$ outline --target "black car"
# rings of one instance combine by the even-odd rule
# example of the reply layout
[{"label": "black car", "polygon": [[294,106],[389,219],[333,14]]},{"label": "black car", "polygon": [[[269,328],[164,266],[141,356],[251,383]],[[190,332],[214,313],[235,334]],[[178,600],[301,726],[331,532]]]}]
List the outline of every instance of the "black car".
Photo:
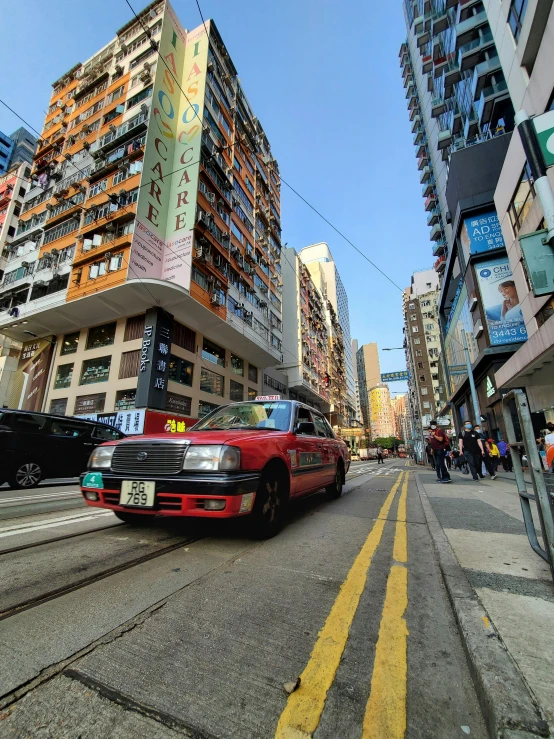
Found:
[{"label": "black car", "polygon": [[123,438],[125,434],[105,424],[68,417],[42,413],[5,409],[0,409],[0,484],[7,481],[13,488],[28,488],[36,486],[44,478],[54,477],[58,478],[75,477],[86,469],[89,456],[97,446],[107,441],[113,441]]}]

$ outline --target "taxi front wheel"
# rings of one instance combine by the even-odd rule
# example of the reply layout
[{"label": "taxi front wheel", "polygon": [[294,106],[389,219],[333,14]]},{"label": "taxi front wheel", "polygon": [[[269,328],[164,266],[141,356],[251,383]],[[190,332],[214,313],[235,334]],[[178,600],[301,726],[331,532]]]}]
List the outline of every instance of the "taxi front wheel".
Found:
[{"label": "taxi front wheel", "polygon": [[285,473],[275,465],[270,467],[262,472],[250,522],[252,535],[259,539],[268,539],[278,534],[284,524],[288,499],[288,481]]}]

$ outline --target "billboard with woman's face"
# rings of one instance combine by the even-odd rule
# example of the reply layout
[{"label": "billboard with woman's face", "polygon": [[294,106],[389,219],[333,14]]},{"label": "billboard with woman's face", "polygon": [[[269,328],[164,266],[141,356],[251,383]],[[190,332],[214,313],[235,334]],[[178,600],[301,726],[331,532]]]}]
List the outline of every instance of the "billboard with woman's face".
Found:
[{"label": "billboard with woman's face", "polygon": [[527,333],[517,291],[508,258],[504,256],[474,265],[476,273],[484,311],[489,332],[491,345],[498,345],[522,342],[527,340]]}]

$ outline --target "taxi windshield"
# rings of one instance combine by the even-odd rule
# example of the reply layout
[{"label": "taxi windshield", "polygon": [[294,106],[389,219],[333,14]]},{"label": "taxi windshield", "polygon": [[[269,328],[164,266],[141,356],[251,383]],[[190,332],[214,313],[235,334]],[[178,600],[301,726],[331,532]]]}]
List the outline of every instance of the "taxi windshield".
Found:
[{"label": "taxi windshield", "polygon": [[224,407],[212,413],[194,427],[194,431],[225,430],[256,430],[289,431],[291,403],[275,401],[277,402],[249,403],[247,402]]}]

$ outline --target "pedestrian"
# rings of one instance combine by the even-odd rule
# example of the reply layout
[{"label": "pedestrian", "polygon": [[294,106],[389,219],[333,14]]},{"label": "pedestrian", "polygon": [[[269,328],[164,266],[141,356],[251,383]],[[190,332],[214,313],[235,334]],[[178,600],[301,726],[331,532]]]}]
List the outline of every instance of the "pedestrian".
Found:
[{"label": "pedestrian", "polygon": [[445,432],[440,427],[439,429],[435,420],[430,420],[430,434],[428,438],[429,445],[432,450],[437,476],[437,480],[442,483],[450,483],[451,479],[445,463],[445,456],[450,446],[448,438]]},{"label": "pedestrian", "polygon": [[479,477],[484,478],[482,471],[482,467],[484,451],[483,443],[480,437],[475,430],[472,423],[468,421],[464,425],[464,430],[460,433],[458,438],[459,442],[459,452],[464,455],[468,463],[474,480],[478,480]]},{"label": "pedestrian", "polygon": [[430,464],[433,470],[435,470],[436,465],[433,453],[433,450],[430,444],[428,443],[425,448],[428,463]]},{"label": "pedestrian", "polygon": [[500,457],[500,453],[498,447],[494,442],[493,438],[489,438],[486,443],[486,446],[488,450],[490,461],[491,459],[492,470],[493,474],[491,476],[493,480],[496,477],[498,465]]},{"label": "pedestrian", "polygon": [[508,446],[506,442],[501,438],[498,442],[497,446],[499,453],[499,459],[502,464],[504,471],[508,471],[508,462],[507,458],[508,452]]},{"label": "pedestrian", "polygon": [[383,457],[383,449],[380,445],[377,449],[377,456],[378,464],[384,464]]}]

